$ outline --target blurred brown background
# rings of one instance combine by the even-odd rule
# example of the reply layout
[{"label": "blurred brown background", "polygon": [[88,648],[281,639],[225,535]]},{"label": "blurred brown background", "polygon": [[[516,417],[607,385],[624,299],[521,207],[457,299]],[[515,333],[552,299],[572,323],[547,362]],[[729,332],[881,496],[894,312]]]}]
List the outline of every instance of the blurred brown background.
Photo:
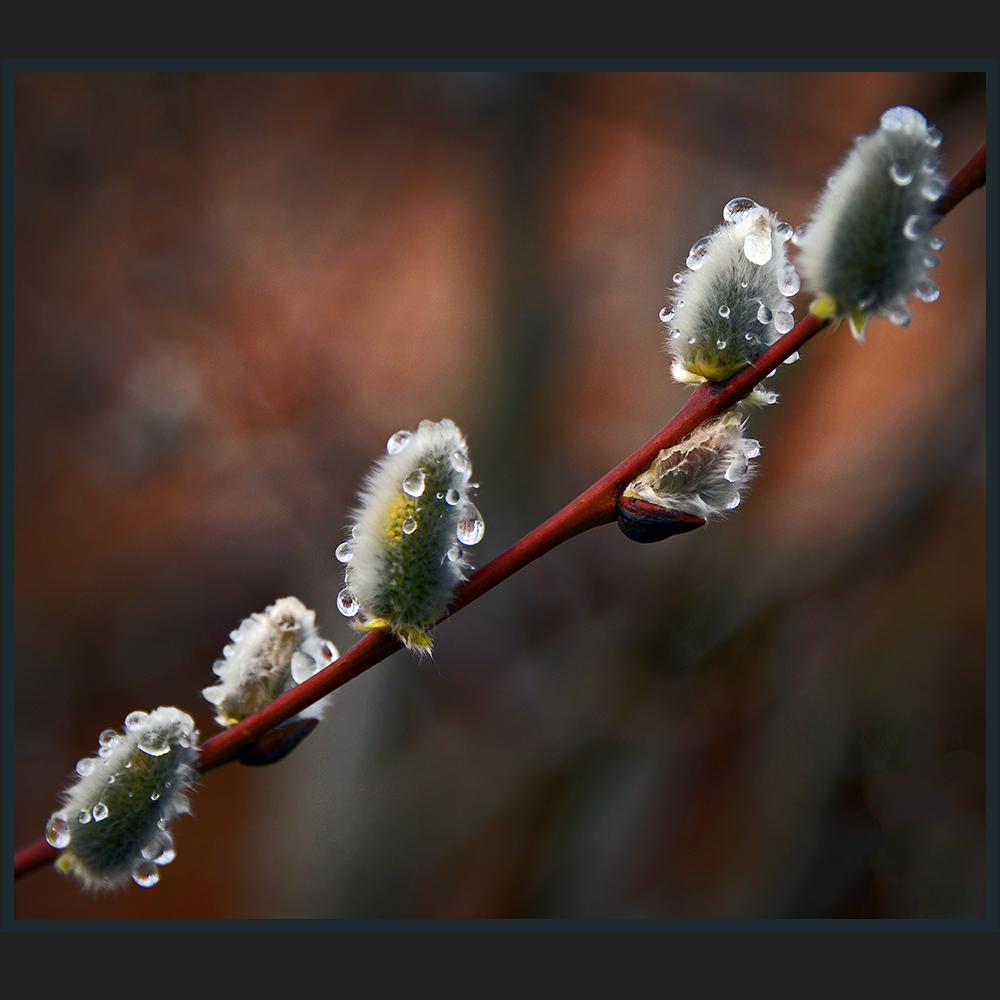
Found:
[{"label": "blurred brown background", "polygon": [[[474,561],[483,564],[647,440],[685,400],[662,349],[658,313],[691,243],[717,226],[729,198],[748,195],[796,226],[855,135],[875,128],[885,107],[910,103],[943,131],[944,172],[950,177],[986,140],[984,77],[973,73],[653,73],[649,74],[368,73],[290,74],[19,74],[15,86],[15,652],[4,673],[14,708],[15,846],[39,837],[75,762],[130,711],[171,703],[195,715],[204,738],[217,731],[201,692],[232,628],[279,597],[294,593],[316,611],[323,634],[345,650],[353,635],[334,605],[343,573],[334,556],[359,481],[394,430],[449,416],[468,434],[487,532]],[[823,333],[771,381],[782,401],[750,418],[762,448],[756,483],[734,514],[688,536],[640,547],[609,526],[571,540],[439,628],[432,662],[399,653],[342,689],[327,720],[290,758],[268,769],[228,766],[206,775],[175,828],[178,856],[156,887],[91,899],[47,867],[15,884],[15,917],[570,917],[979,917],[985,914],[986,433],[985,193],[978,191],[941,222],[940,300],[915,304],[908,329],[875,321],[862,348],[843,330]]]}]

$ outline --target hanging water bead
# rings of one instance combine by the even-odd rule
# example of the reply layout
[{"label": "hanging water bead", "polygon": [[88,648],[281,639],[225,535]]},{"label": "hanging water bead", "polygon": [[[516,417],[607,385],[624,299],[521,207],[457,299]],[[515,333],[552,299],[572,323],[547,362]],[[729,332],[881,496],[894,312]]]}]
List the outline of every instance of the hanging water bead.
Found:
[{"label": "hanging water bead", "polygon": [[400,431],[389,442],[407,439],[403,448],[388,449],[367,478],[360,495],[360,504],[353,516],[351,557],[345,568],[345,587],[338,598],[338,609],[349,618],[357,616],[356,627],[361,629],[386,628],[410,648],[424,653],[431,647],[430,629],[445,613],[454,588],[463,578],[468,563],[460,543],[474,546],[484,535],[483,519],[469,497],[474,486],[466,442],[452,420],[422,421],[415,432]]},{"label": "hanging water bead", "polygon": [[933,281],[926,279],[922,279],[916,287],[914,294],[923,301],[929,303],[936,301],[940,294],[940,291]]},{"label": "hanging water bead", "polygon": [[64,814],[60,812],[51,816],[46,827],[45,839],[51,846],[60,850],[68,846],[70,842],[70,826]]},{"label": "hanging water bead", "polygon": [[782,335],[790,331],[794,326],[794,318],[790,311],[780,311],[774,314],[773,321],[774,328],[778,334]]},{"label": "hanging water bead", "polygon": [[386,450],[389,455],[393,455],[397,454],[403,450],[412,438],[412,433],[405,430],[401,430],[392,435],[388,440],[386,446]]},{"label": "hanging water bead", "polygon": [[339,593],[337,599],[337,607],[341,614],[347,617],[352,617],[358,613],[359,605],[356,599],[350,589],[345,587]]},{"label": "hanging water bead", "polygon": [[470,546],[477,544],[482,539],[485,529],[485,524],[475,505],[467,501],[463,506],[456,527],[456,538],[464,545]]},{"label": "hanging water bead", "polygon": [[424,471],[418,468],[407,475],[403,480],[401,486],[403,491],[409,495],[415,497],[421,496],[425,489],[426,477]]},{"label": "hanging water bead", "polygon": [[703,259],[707,253],[711,244],[711,237],[703,237],[694,243],[689,251],[686,263],[687,267],[692,271],[698,270],[701,266]]},{"label": "hanging water bead", "polygon": [[905,186],[911,184],[916,174],[916,168],[913,163],[902,159],[898,159],[893,161],[889,168],[889,173],[891,178],[894,183],[900,186]]},{"label": "hanging water bead", "polygon": [[724,206],[723,213],[723,219],[727,222],[731,223],[741,221],[748,216],[756,209],[760,207],[756,202],[749,198],[743,197],[739,197],[731,200]]}]

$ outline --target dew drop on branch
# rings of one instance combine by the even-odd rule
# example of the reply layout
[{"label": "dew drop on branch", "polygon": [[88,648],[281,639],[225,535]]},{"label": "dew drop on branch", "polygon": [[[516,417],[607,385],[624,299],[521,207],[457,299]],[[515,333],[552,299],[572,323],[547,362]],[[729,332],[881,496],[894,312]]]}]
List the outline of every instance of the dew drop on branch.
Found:
[{"label": "dew drop on branch", "polygon": [[475,545],[482,539],[485,529],[484,521],[476,508],[471,502],[467,502],[462,509],[456,528],[456,536],[459,542],[465,545]]},{"label": "dew drop on branch", "polygon": [[412,438],[412,431],[401,430],[392,435],[388,440],[386,446],[386,450],[388,454],[393,455],[397,454],[403,450]]},{"label": "dew drop on branch", "polygon": [[758,204],[750,198],[743,197],[739,197],[731,200],[726,204],[723,210],[723,218],[726,222],[733,223],[738,222],[747,217],[750,213],[759,208]]},{"label": "dew drop on branch", "polygon": [[66,818],[59,814],[55,814],[50,819],[46,828],[46,841],[53,847],[59,849],[65,848],[70,842],[70,828]]},{"label": "dew drop on branch", "polygon": [[402,482],[402,488],[404,492],[413,497],[419,497],[424,493],[426,479],[424,471],[418,468],[407,475]]},{"label": "dew drop on branch", "polygon": [[337,599],[337,607],[341,614],[347,617],[351,617],[358,613],[359,608],[359,604],[349,588],[344,588],[339,593]]}]

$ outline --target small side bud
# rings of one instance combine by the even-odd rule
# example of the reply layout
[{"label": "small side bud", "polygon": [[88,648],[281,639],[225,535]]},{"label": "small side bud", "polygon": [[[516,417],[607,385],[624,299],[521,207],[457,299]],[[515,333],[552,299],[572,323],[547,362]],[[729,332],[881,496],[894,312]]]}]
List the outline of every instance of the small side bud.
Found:
[{"label": "small side bud", "polygon": [[[678,381],[695,383],[723,381],[741,370],[794,325],[792,304],[787,297],[799,291],[799,276],[785,255],[785,245],[793,233],[792,227],[749,198],[733,198],[723,209],[724,224],[710,235],[697,241],[690,249],[686,270],[675,275],[676,290],[671,305],[661,311],[660,318],[667,328],[666,344],[673,357],[672,373]],[[766,393],[757,393],[751,401],[760,403],[774,401]]]},{"label": "small side bud", "polygon": [[908,299],[912,294],[925,301],[935,301],[939,291],[927,274],[937,263],[941,241],[929,232],[937,219],[932,208],[946,186],[938,170],[938,150],[942,135],[918,111],[902,105],[883,112],[878,130],[857,139],[853,148],[828,181],[810,219],[797,238],[800,268],[814,299],[810,310],[821,318],[849,318],[854,337],[862,342],[869,317],[887,318],[897,326],[906,326],[910,318]]},{"label": "small side bud", "polygon": [[[254,613],[229,635],[233,642],[224,648],[222,657],[215,662],[213,670],[221,679],[216,685],[203,689],[202,695],[217,708],[216,720],[220,725],[228,727],[242,720],[337,658],[339,654],[335,646],[320,636],[315,625],[315,614],[293,595],[277,601],[262,613]],[[320,718],[333,696],[329,694],[293,718]]]},{"label": "small side bud", "polygon": [[618,524],[621,531],[631,540],[641,543],[651,543],[660,541],[677,534],[686,533],[707,523],[705,518],[673,509],[633,496],[622,496],[618,505]]},{"label": "small side bud", "polygon": [[242,748],[237,755],[240,762],[248,766],[263,766],[273,764],[287,756],[317,726],[320,720],[316,718],[304,718],[300,715],[268,731],[253,743]]},{"label": "small side bud", "polygon": [[[735,508],[740,503],[741,493],[752,476],[751,460],[759,454],[759,442],[743,437],[741,418],[734,408],[703,424],[676,445],[661,451],[648,469],[633,480],[623,492],[619,507],[619,525],[627,536],[638,541],[656,541],[658,522],[665,537],[698,527],[711,517]],[[657,507],[662,512],[657,520]]]},{"label": "small side bud", "polygon": [[470,498],[472,469],[465,439],[451,419],[438,422],[422,421],[416,431],[401,430],[388,439],[385,456],[379,459],[360,492],[360,506],[353,512],[350,539],[337,548],[337,557],[345,563],[345,585],[337,604],[346,617],[358,616],[355,626],[361,630],[387,628],[411,650],[423,654],[431,651],[431,627],[444,616],[453,593],[468,567],[467,548],[481,541],[485,522]]},{"label": "small side bud", "polygon": [[143,888],[159,881],[159,867],[172,862],[176,853],[169,827],[176,814],[190,812],[185,793],[197,776],[198,734],[192,717],[174,707],[158,707],[153,713],[133,712],[126,718],[124,731],[106,730],[100,736],[97,756],[80,760],[76,767],[79,780],[63,794],[63,806],[51,816],[46,829],[47,843],[62,851],[55,867],[63,873],[74,875],[88,890],[113,889],[131,878]]}]

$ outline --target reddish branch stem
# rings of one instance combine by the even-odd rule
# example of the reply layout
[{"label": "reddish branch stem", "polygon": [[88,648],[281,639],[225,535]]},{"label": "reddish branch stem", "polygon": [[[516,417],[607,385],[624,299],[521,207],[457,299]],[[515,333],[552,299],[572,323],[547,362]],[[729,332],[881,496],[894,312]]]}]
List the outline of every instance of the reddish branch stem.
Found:
[{"label": "reddish branch stem", "polygon": [[[776,368],[829,323],[809,314],[749,365],[726,382],[701,384],[675,416],[649,441],[557,513],[472,574],[457,591],[448,611],[452,615],[545,553],[583,531],[616,520],[619,495],[633,478],[650,466],[659,451],[677,443],[705,421],[736,404]],[[200,749],[200,769],[202,773],[235,759],[243,748],[401,648],[401,644],[383,629],[366,634],[336,661],[241,722],[204,742]],[[985,144],[952,180],[934,208],[941,217],[985,182]],[[53,860],[59,852],[41,839],[15,852],[15,878]]]}]

